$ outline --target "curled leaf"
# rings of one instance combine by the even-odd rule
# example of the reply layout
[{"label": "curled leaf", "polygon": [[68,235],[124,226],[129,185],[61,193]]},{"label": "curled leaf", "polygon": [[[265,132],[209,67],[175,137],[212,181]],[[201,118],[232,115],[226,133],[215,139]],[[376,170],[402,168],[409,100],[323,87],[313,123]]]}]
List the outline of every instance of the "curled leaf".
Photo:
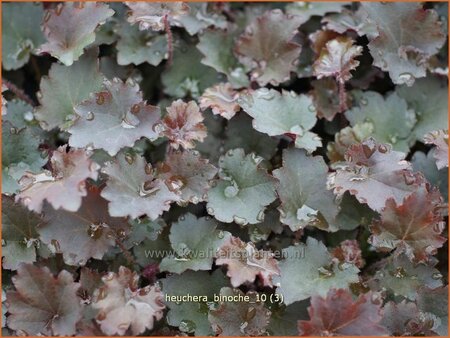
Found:
[{"label": "curled leaf", "polygon": [[210,107],[215,115],[219,115],[229,120],[240,110],[240,106],[237,102],[238,93],[234,90],[229,83],[223,83],[207,89],[200,98],[200,108],[204,110]]},{"label": "curled leaf", "polygon": [[173,152],[167,155],[165,161],[159,165],[158,169],[160,177],[165,180],[169,188],[174,191],[181,191],[180,200],[181,203],[192,203],[196,204],[199,202],[204,201],[204,197],[211,186],[211,181],[215,176],[217,172],[217,168],[210,164],[208,160],[201,158],[198,152],[186,150],[182,152],[181,151]]},{"label": "curled leaf", "polygon": [[180,146],[185,149],[191,149],[195,147],[195,141],[202,142],[206,136],[206,128],[203,122],[204,118],[200,112],[198,105],[193,101],[186,103],[181,100],[175,100],[167,109],[167,113],[162,120],[162,125],[163,127],[162,134],[170,139],[170,144],[174,149],[178,149]]},{"label": "curled leaf", "polygon": [[78,210],[81,205],[82,197],[87,195],[86,186],[86,180],[89,178],[96,180],[98,176],[98,172],[99,166],[89,158],[90,156],[84,149],[70,149],[67,153],[66,146],[63,146],[54,151],[50,161],[52,170],[51,171],[45,170],[38,174],[28,172],[20,179],[21,189],[17,195],[15,200],[19,200],[32,211],[41,212],[43,206],[44,200],[48,201],[55,210],[61,208],[73,212]]},{"label": "curled leaf", "polygon": [[129,216],[134,219],[143,215],[147,215],[152,220],[156,219],[165,211],[169,210],[171,203],[180,199],[178,193],[170,191],[162,179],[155,177],[152,167],[146,163],[145,159],[138,155],[120,154],[114,162],[108,162],[102,170],[109,177],[106,186],[101,192],[101,196],[109,201],[108,207],[110,215],[114,217],[122,217]]},{"label": "curled leaf", "polygon": [[189,7],[186,3],[173,1],[171,2],[131,2],[129,1],[124,3],[132,10],[127,20],[132,24],[138,23],[140,30],[145,30],[150,28],[156,31],[163,30],[165,27],[164,22],[164,18],[167,17],[171,25],[176,24],[176,19],[189,13]]},{"label": "curled leaf", "polygon": [[163,303],[163,295],[159,287],[149,285],[139,289],[139,276],[134,272],[125,267],[121,266],[118,273],[109,272],[106,276],[102,277],[103,285],[95,291],[94,296],[93,308],[98,310],[96,320],[103,332],[107,335],[124,335],[129,328],[134,336],[142,333],[147,329],[152,329],[155,321],[162,318],[165,306]]},{"label": "curled leaf", "polygon": [[427,134],[424,139],[426,144],[432,144],[436,146],[435,151],[434,149],[433,155],[436,160],[436,165],[438,169],[441,169],[448,166],[448,130],[438,130]]},{"label": "curled leaf", "polygon": [[350,72],[356,68],[360,62],[354,59],[362,54],[362,46],[353,46],[353,39],[346,37],[338,37],[327,42],[321,51],[318,59],[313,63],[314,74],[319,79],[326,77],[335,77],[339,83],[343,83],[351,79],[352,76]]},{"label": "curled leaf", "polygon": [[242,241],[237,237],[230,237],[218,250],[216,256],[216,265],[227,265],[228,270],[227,274],[231,279],[231,283],[233,287],[237,287],[247,282],[253,283],[258,276],[261,278],[263,285],[272,287],[272,276],[279,275],[280,273],[277,262],[273,257],[273,254],[267,251],[257,250],[255,246],[252,242],[246,243]]},{"label": "curled leaf", "polygon": [[309,2],[298,1],[298,2],[287,3],[286,9],[287,13],[299,17],[301,24],[306,23],[311,17],[318,16],[322,16],[327,13],[342,12],[345,8],[344,6],[350,4],[347,2],[323,2],[307,1]]},{"label": "curled leaf", "polygon": [[361,249],[357,240],[346,240],[341,242],[339,246],[335,248],[332,252],[333,256],[343,263],[347,263],[354,264],[356,267],[361,268],[364,266],[365,262],[363,258]]},{"label": "curled leaf", "polygon": [[406,154],[391,150],[390,146],[377,143],[373,138],[369,138],[359,144],[355,144],[350,147],[345,155],[346,162],[337,169],[335,173],[331,173],[328,178],[329,189],[333,189],[335,194],[341,195],[346,191],[348,191],[357,198],[360,203],[367,203],[373,210],[378,211],[384,208],[386,202],[389,198],[393,198],[397,203],[402,203],[403,199],[411,194],[419,188],[425,182],[424,177],[420,174],[412,172],[410,163],[404,160]]}]

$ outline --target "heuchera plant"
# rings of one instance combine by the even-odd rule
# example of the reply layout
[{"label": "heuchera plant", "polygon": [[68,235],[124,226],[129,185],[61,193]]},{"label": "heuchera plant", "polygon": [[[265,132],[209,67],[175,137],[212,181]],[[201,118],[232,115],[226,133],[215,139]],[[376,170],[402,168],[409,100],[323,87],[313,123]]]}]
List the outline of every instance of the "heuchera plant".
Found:
[{"label": "heuchera plant", "polygon": [[448,106],[447,3],[321,2],[274,3],[128,2],[3,3],[2,32],[2,335],[234,335],[447,335],[448,259],[447,232],[448,211]]}]

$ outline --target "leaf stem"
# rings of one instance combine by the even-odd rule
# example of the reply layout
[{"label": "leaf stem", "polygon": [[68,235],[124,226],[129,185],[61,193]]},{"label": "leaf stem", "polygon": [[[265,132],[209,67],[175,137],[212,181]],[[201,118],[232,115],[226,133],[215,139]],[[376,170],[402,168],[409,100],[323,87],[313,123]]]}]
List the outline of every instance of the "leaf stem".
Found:
[{"label": "leaf stem", "polygon": [[340,112],[342,112],[348,109],[347,104],[347,97],[345,87],[345,83],[342,79],[338,79],[339,91],[339,106]]},{"label": "leaf stem", "polygon": [[116,237],[115,240],[116,243],[123,253],[125,258],[130,265],[138,265],[135,259],[134,258],[118,237]]},{"label": "leaf stem", "polygon": [[21,89],[11,82],[5,79],[2,79],[2,83],[20,99],[24,101],[32,106],[36,106],[36,103]]},{"label": "leaf stem", "polygon": [[168,51],[168,59],[167,64],[169,67],[172,63],[173,55],[173,37],[168,18],[168,14],[167,13],[164,17],[164,26],[167,37],[167,39],[168,47],[167,45]]}]

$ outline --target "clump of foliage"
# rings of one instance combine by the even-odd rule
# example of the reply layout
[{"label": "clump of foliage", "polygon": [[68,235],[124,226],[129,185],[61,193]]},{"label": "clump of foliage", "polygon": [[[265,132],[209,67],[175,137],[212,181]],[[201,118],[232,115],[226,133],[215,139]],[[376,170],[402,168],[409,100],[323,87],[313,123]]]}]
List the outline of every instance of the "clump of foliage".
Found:
[{"label": "clump of foliage", "polygon": [[[448,250],[447,243],[448,164],[447,5],[443,3],[310,2],[286,3],[143,3],[15,3],[3,3],[2,170],[2,334],[6,335],[447,335]],[[250,298],[256,302],[226,302],[226,298]],[[178,301],[186,294],[201,297],[196,301]]]}]

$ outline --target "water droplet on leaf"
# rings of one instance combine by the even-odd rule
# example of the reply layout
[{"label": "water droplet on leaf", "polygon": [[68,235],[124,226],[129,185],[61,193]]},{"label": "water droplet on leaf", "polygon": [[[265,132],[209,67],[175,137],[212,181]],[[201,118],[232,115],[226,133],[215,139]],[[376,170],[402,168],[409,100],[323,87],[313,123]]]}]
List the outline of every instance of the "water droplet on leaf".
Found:
[{"label": "water droplet on leaf", "polygon": [[86,116],[86,120],[90,121],[94,120],[95,116],[93,112],[91,111],[89,112],[88,112]]},{"label": "water droplet on leaf", "polygon": [[232,185],[229,186],[224,189],[224,193],[225,197],[229,198],[233,198],[234,197],[238,194],[239,190],[236,186]]}]

